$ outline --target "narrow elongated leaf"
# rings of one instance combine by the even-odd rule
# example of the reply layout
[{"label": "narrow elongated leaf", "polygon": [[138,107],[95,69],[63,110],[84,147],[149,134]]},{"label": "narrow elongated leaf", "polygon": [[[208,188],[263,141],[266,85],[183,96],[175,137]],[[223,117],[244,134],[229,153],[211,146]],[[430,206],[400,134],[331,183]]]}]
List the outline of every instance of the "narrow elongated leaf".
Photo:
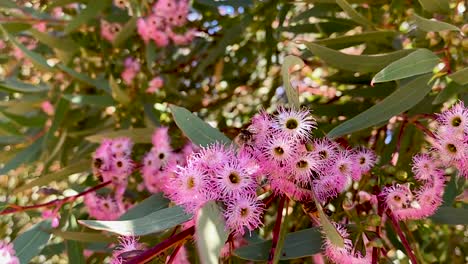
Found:
[{"label": "narrow elongated leaf", "polygon": [[461,85],[465,85],[468,84],[468,67],[465,68],[449,75],[448,77],[452,79],[452,80]]},{"label": "narrow elongated leaf", "polygon": [[134,129],[114,131],[110,132],[106,132],[86,137],[86,140],[96,143],[100,143],[103,139],[108,138],[128,137],[132,139],[134,143],[151,143],[151,137],[154,130],[154,128],[134,128]]},{"label": "narrow elongated leaf", "polygon": [[1,28],[3,32],[13,44],[23,52],[25,56],[29,58],[35,65],[41,68],[46,70],[53,71],[53,67],[48,64],[46,59],[41,55],[33,51],[31,51],[18,41],[0,25],[0,30]]},{"label": "narrow elongated leaf", "polygon": [[251,0],[195,0],[194,2],[205,5],[215,7],[224,6],[243,7],[247,7],[253,5],[253,1]]},{"label": "narrow elongated leaf", "polygon": [[87,7],[72,20],[67,24],[64,30],[64,32],[68,34],[78,28],[82,25],[86,23],[90,20],[98,16],[98,14],[108,6],[112,3],[108,0],[101,0],[97,1],[93,0],[89,0],[87,4]]},{"label": "narrow elongated leaf", "polygon": [[367,27],[371,27],[372,25],[372,23],[366,18],[359,13],[345,0],[336,0],[336,2],[347,14],[351,19],[359,24],[360,24]]},{"label": "narrow elongated leaf", "polygon": [[430,72],[432,72],[434,67],[437,65],[440,60],[434,53],[429,50],[425,49],[419,49],[398,60],[393,62],[387,66],[375,75],[370,84],[384,82],[402,79],[413,76]]},{"label": "narrow elongated leaf", "polygon": [[439,93],[435,99],[434,98],[433,104],[440,104],[445,102],[459,94],[463,92],[468,92],[468,86],[467,84],[463,85],[461,85],[453,81],[452,81]]},{"label": "narrow elongated leaf", "polygon": [[113,41],[113,45],[116,47],[118,47],[122,45],[126,40],[136,33],[136,24],[138,17],[134,16],[136,17],[133,17],[126,23],[122,29],[115,37]]},{"label": "narrow elongated leaf", "polygon": [[23,31],[25,31],[31,28],[31,24],[24,23],[18,22],[10,22],[8,23],[2,23],[3,28],[11,34],[15,35]]},{"label": "narrow elongated leaf", "polygon": [[228,145],[232,141],[228,138],[218,130],[209,125],[186,109],[182,107],[171,105],[170,107],[174,120],[177,125],[192,142],[201,146],[207,146],[213,143],[217,142]]},{"label": "narrow elongated leaf", "polygon": [[292,55],[288,55],[284,60],[281,71],[282,72],[283,84],[284,89],[285,89],[290,106],[295,108],[298,109],[300,108],[299,95],[297,89],[293,87],[292,86],[290,82],[290,74],[291,68],[297,65],[301,68],[304,67],[304,62],[298,57]]},{"label": "narrow elongated leaf", "polygon": [[35,186],[42,186],[47,184],[53,181],[61,180],[71,175],[76,173],[88,171],[90,168],[91,160],[84,160],[79,162],[72,164],[56,172],[50,173],[33,180],[27,183],[22,185],[16,189],[15,189],[13,193],[23,192],[21,191],[27,190]]},{"label": "narrow elongated leaf", "polygon": [[106,94],[107,95],[78,95],[64,94],[63,97],[64,98],[74,104],[83,105],[89,105],[93,106],[106,107],[115,105],[116,103],[112,97]]},{"label": "narrow elongated leaf", "polygon": [[72,53],[76,52],[79,48],[79,47],[74,41],[69,38],[60,38],[50,35],[51,34],[41,32],[33,28],[28,31],[31,33],[32,37],[33,36],[39,41],[52,48],[58,49],[64,51],[68,51],[66,52]]},{"label": "narrow elongated leaf", "polygon": [[169,203],[169,199],[165,198],[162,193],[157,193],[144,200],[140,203],[136,205],[131,208],[124,214],[118,220],[128,220],[133,219],[140,218],[159,210],[168,207]]},{"label": "narrow elongated leaf", "polygon": [[[280,260],[286,260],[307,257],[321,252],[322,242],[322,235],[318,228],[311,228],[287,234],[285,237],[284,246],[280,256]],[[235,255],[243,259],[254,261],[267,261],[272,242],[271,240],[252,244],[238,248],[234,252]]]},{"label": "narrow elongated leaf", "polygon": [[50,89],[48,86],[42,84],[38,85],[34,85],[22,82],[16,79],[11,79],[11,78],[0,82],[0,89],[5,90],[10,92],[27,93],[38,93],[42,92],[47,91]]},{"label": "narrow elongated leaf", "polygon": [[390,53],[385,54],[369,55],[351,55],[347,54],[331,49],[325,47],[311,42],[304,42],[308,49],[314,53],[318,57],[330,65],[337,68],[355,72],[378,72],[392,62],[397,60],[413,52],[415,50],[403,50],[397,51]]},{"label": "narrow elongated leaf", "polygon": [[57,67],[68,74],[72,77],[76,79],[89,85],[105,91],[110,93],[110,88],[109,83],[105,80],[103,80],[93,79],[86,75],[82,73],[77,72],[74,70],[60,63]]},{"label": "narrow elongated leaf", "polygon": [[4,165],[0,170],[0,175],[2,175],[8,172],[13,169],[15,169],[22,164],[30,162],[34,159],[39,152],[42,146],[43,138],[42,136],[29,146],[20,152],[13,158],[6,163]]},{"label": "narrow elongated leaf", "polygon": [[375,105],[353,118],[343,123],[331,130],[328,134],[329,138],[334,138],[360,130],[388,120],[393,116],[397,115],[409,109],[413,106],[420,102],[431,89],[432,85],[428,85],[431,75],[426,74],[411,81],[399,88],[379,103]]},{"label": "narrow elongated leaf", "polygon": [[392,31],[373,31],[369,32],[364,32],[360,34],[352,35],[348,35],[331,38],[323,39],[315,41],[314,43],[334,49],[341,49],[361,44],[362,43],[378,43],[380,44],[392,42],[392,41],[396,36],[398,32]]},{"label": "narrow elongated leaf", "polygon": [[427,32],[432,31],[436,32],[448,30],[453,31],[459,31],[461,30],[457,27],[451,24],[445,22],[427,19],[420,16],[416,14],[413,14],[413,17],[414,21],[418,28],[422,30]]},{"label": "narrow elongated leaf", "polygon": [[9,0],[0,0],[0,7],[3,8],[17,8],[17,6],[13,1]]},{"label": "narrow elongated leaf", "polygon": [[117,83],[112,76],[109,79],[109,83],[111,88],[112,94],[112,96],[116,101],[121,103],[125,105],[129,104],[131,101],[128,95]]},{"label": "narrow elongated leaf", "polygon": [[18,124],[23,126],[30,127],[42,127],[45,123],[47,119],[46,117],[42,115],[36,116],[24,116],[11,113],[7,112],[1,112],[4,116]]},{"label": "narrow elongated leaf", "polygon": [[91,243],[96,242],[101,242],[110,243],[117,242],[117,238],[115,237],[110,237],[105,235],[101,233],[94,232],[90,232],[68,231],[62,231],[58,229],[50,229],[49,232],[66,240],[78,241],[83,242]]},{"label": "narrow elongated leaf", "polygon": [[67,250],[68,258],[68,263],[73,264],[81,264],[86,263],[86,261],[83,252],[83,247],[81,243],[77,241],[69,240],[65,242]]},{"label": "narrow elongated leaf", "polygon": [[468,209],[464,208],[456,208],[443,206],[438,209],[434,215],[430,217],[431,220],[437,223],[443,224],[456,225],[466,225],[468,222]]},{"label": "narrow elongated leaf", "polygon": [[30,260],[37,255],[38,255],[49,240],[51,235],[44,230],[50,227],[50,221],[43,221],[33,226],[27,231],[18,236],[13,242],[14,247],[16,254],[20,261],[20,263],[29,263]]},{"label": "narrow elongated leaf", "polygon": [[324,212],[322,207],[320,203],[314,195],[314,202],[318,211],[321,225],[321,227],[323,231],[328,239],[335,247],[342,248],[345,246],[344,239],[338,232],[336,228],[330,221],[327,216]]},{"label": "narrow elongated leaf", "polygon": [[449,0],[419,0],[419,2],[424,9],[430,12],[436,13],[437,12],[447,13],[450,12]]},{"label": "narrow elongated leaf", "polygon": [[186,213],[183,208],[176,206],[170,208],[162,209],[140,218],[130,220],[116,221],[81,220],[77,221],[81,224],[95,230],[103,230],[126,236],[140,236],[160,232],[178,225],[190,220],[192,216]]},{"label": "narrow elongated leaf", "polygon": [[228,233],[226,232],[224,218],[220,209],[215,201],[209,201],[198,213],[196,223],[195,235],[197,238],[196,243],[200,258],[201,263],[217,263],[222,249],[228,237]]}]

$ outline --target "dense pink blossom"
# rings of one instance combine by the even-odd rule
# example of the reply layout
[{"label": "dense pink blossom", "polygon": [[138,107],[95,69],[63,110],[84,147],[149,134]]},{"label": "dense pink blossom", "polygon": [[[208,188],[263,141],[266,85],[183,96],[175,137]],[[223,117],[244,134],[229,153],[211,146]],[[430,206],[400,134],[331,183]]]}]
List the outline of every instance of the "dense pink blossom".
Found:
[{"label": "dense pink blossom", "polygon": [[15,256],[16,253],[14,247],[13,249],[13,245],[3,241],[0,241],[0,263],[5,264],[20,264],[20,263],[19,259]]},{"label": "dense pink blossom", "polygon": [[124,66],[125,68],[123,72],[121,73],[121,77],[125,84],[127,85],[131,85],[138,72],[140,71],[140,64],[138,61],[131,57],[127,57],[124,62]]},{"label": "dense pink blossom", "polygon": [[155,77],[149,82],[149,86],[146,90],[147,93],[154,93],[158,90],[163,87],[164,83],[163,79],[160,77]]},{"label": "dense pink blossom", "polygon": [[333,223],[336,229],[343,240],[343,246],[334,244],[325,234],[325,240],[324,244],[325,250],[325,255],[331,260],[335,263],[346,264],[364,264],[371,263],[371,252],[366,252],[366,256],[362,256],[359,252],[354,252],[352,241],[350,240],[349,235],[346,230],[345,227],[335,223]]},{"label": "dense pink blossom", "polygon": [[106,196],[101,196],[94,193],[90,193],[85,196],[84,201],[89,214],[92,217],[99,220],[115,220],[119,218],[128,209],[128,205],[123,202],[120,197]]},{"label": "dense pink blossom", "polygon": [[126,263],[126,260],[130,259],[142,253],[142,252],[145,248],[144,244],[139,243],[137,238],[133,236],[128,236],[126,237],[119,237],[119,244],[113,252],[112,254],[112,258],[110,262],[110,264],[122,264]]},{"label": "dense pink blossom", "polygon": [[108,41],[111,42],[115,39],[116,35],[122,30],[122,26],[118,23],[111,23],[104,20],[101,20],[101,30],[100,32],[102,37]]}]

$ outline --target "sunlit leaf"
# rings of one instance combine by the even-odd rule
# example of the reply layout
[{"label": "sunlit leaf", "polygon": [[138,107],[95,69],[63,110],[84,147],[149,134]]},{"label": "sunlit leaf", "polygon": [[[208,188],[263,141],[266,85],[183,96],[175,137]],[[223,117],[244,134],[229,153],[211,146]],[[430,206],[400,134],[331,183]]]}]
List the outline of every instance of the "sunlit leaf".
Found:
[{"label": "sunlit leaf", "polygon": [[465,85],[468,84],[468,67],[465,68],[449,75],[448,77],[452,79],[452,80],[461,85]]},{"label": "sunlit leaf", "polygon": [[183,208],[176,206],[167,208],[156,211],[143,217],[129,220],[115,221],[84,220],[78,220],[79,223],[92,229],[108,231],[117,234],[127,236],[142,236],[163,231],[181,224],[191,219],[193,217],[186,213]]},{"label": "sunlit leaf", "polygon": [[427,19],[420,16],[416,14],[413,14],[414,21],[418,28],[424,31],[432,31],[436,32],[448,30],[453,31],[459,31],[461,30],[457,27],[451,24],[445,22]]},{"label": "sunlit leaf", "polygon": [[282,72],[283,86],[285,90],[287,95],[288,101],[291,107],[298,109],[300,108],[299,95],[297,89],[293,87],[292,86],[290,82],[290,75],[292,68],[296,66],[297,64],[300,68],[304,67],[304,63],[300,58],[295,56],[289,55],[284,60],[281,71]]},{"label": "sunlit leaf", "polygon": [[372,23],[366,18],[359,13],[345,0],[336,0],[336,2],[347,14],[351,19],[359,24],[360,24],[367,27],[371,27],[372,25]]},{"label": "sunlit leaf", "polygon": [[120,217],[119,220],[128,220],[133,219],[140,218],[152,213],[152,212],[157,211],[164,208],[167,208],[169,204],[169,200],[161,193],[157,193],[147,198],[141,202],[127,210],[127,212]]},{"label": "sunlit leaf", "polygon": [[34,85],[27,83],[22,82],[16,79],[8,78],[10,79],[5,79],[4,81],[0,81],[0,89],[11,92],[26,93],[39,93],[41,92],[48,91],[50,88],[44,84]]},{"label": "sunlit leaf", "polygon": [[117,242],[117,237],[113,237],[107,236],[102,233],[92,232],[67,231],[63,231],[58,229],[52,229],[48,231],[53,234],[66,240],[68,240],[84,242],[90,243],[95,242],[99,242],[112,243]]},{"label": "sunlit leaf", "polygon": [[225,144],[230,144],[231,140],[228,138],[218,130],[209,125],[186,109],[182,107],[172,105],[170,106],[171,112],[177,125],[184,133],[190,140],[196,144],[203,146],[207,146],[213,143],[217,142]]},{"label": "sunlit leaf", "polygon": [[431,77],[430,75],[424,75],[419,77],[418,77],[399,88],[383,100],[377,104],[353,118],[348,120],[336,127],[328,133],[328,137],[333,138],[354,132],[388,120],[393,116],[397,115],[409,109],[413,106],[420,102],[431,89],[433,86],[428,84]]},{"label": "sunlit leaf", "polygon": [[225,229],[225,224],[224,217],[218,205],[214,200],[205,204],[199,211],[196,219],[195,238],[197,236],[196,243],[200,258],[201,263],[217,263],[222,249],[228,237],[228,234]]},{"label": "sunlit leaf", "polygon": [[371,84],[376,83],[384,82],[401,79],[430,72],[432,72],[434,67],[437,65],[440,60],[434,53],[426,49],[419,49],[398,60],[393,62],[376,74],[372,80]]},{"label": "sunlit leaf", "polygon": [[112,76],[109,79],[109,83],[111,88],[112,94],[112,96],[116,101],[121,103],[125,105],[129,104],[131,101],[130,97],[128,95],[119,85],[114,79]]},{"label": "sunlit leaf", "polygon": [[450,12],[449,0],[419,0],[419,2],[424,9],[430,12],[436,13],[437,12],[447,13]]},{"label": "sunlit leaf", "polygon": [[16,254],[20,261],[20,263],[27,263],[40,252],[50,239],[51,234],[50,234],[44,230],[50,227],[50,221],[44,221],[34,225],[28,230],[18,236],[13,242],[13,244]]},{"label": "sunlit leaf", "polygon": [[317,40],[314,43],[334,49],[341,49],[361,44],[362,43],[374,43],[383,44],[391,42],[396,36],[398,32],[392,31],[373,31],[369,32],[364,32],[360,34],[340,36],[332,38],[323,39]]}]

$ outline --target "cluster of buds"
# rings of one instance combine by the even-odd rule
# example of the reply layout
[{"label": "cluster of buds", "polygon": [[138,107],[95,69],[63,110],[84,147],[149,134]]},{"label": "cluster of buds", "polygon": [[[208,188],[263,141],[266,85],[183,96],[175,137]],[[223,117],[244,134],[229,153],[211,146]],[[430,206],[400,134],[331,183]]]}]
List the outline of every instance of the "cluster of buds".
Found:
[{"label": "cluster of buds", "polygon": [[121,77],[123,81],[126,85],[131,85],[134,79],[140,70],[141,67],[139,62],[135,59],[131,57],[127,57],[124,62],[124,70],[121,74]]},{"label": "cluster of buds", "polygon": [[100,32],[102,37],[106,40],[110,42],[112,42],[115,38],[118,33],[122,30],[122,25],[118,23],[113,23],[103,20],[101,20],[100,27],[101,28]]},{"label": "cluster of buds", "polygon": [[189,0],[181,0],[177,1],[173,0],[158,0],[154,5],[152,9],[152,13],[148,16],[144,18],[140,18],[137,22],[137,29],[141,38],[147,43],[152,39],[156,45],[160,47],[164,47],[168,45],[171,39],[176,45],[185,45],[191,42],[195,35],[195,31],[191,29],[182,34],[175,33],[175,29],[184,25],[189,11]]}]

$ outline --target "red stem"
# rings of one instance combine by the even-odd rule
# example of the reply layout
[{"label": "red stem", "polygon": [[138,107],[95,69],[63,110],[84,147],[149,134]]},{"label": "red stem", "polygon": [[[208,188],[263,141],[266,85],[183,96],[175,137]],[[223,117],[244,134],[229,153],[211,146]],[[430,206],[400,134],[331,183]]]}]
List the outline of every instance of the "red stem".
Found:
[{"label": "red stem", "polygon": [[268,264],[273,264],[274,256],[276,248],[280,234],[282,222],[282,218],[283,210],[286,200],[286,196],[282,196],[280,200],[278,205],[276,222],[273,231],[272,245],[270,251],[268,260]]},{"label": "red stem", "polygon": [[35,205],[28,206],[8,205],[11,208],[7,208],[0,212],[0,215],[4,215],[12,213],[30,210],[39,208],[44,207],[49,207],[54,206],[61,205],[65,203],[74,201],[78,198],[87,194],[95,191],[106,186],[107,185],[111,183],[111,181],[107,181],[91,188],[83,192],[76,195],[67,197],[62,199],[56,199],[49,202]]},{"label": "red stem", "polygon": [[414,120],[416,121],[413,121],[413,123],[416,127],[422,131],[427,135],[435,139],[436,137],[431,131],[418,121]]},{"label": "red stem", "polygon": [[167,264],[172,264],[174,261],[179,251],[182,247],[184,244],[185,243],[182,243],[178,244],[172,253],[169,259],[166,263]]},{"label": "red stem", "polygon": [[388,211],[386,213],[389,218],[390,218],[393,229],[395,230],[401,241],[410,259],[413,264],[418,264],[418,262],[415,255],[414,254],[408,241],[402,231],[399,224],[397,219],[394,216],[392,212]]},{"label": "red stem", "polygon": [[151,260],[164,251],[173,246],[190,237],[194,235],[195,229],[194,225],[193,226],[167,239],[153,247],[145,251],[141,254],[133,258],[126,262],[126,264],[143,264]]}]

